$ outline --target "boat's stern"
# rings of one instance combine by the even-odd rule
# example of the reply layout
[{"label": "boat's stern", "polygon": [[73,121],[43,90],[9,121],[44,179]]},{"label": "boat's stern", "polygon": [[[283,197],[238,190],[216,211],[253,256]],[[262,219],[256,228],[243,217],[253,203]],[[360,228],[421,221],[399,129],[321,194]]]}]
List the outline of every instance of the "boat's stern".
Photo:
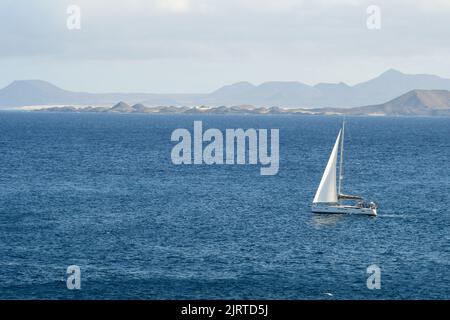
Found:
[{"label": "boat's stern", "polygon": [[377,210],[378,206],[375,202],[371,201],[369,204],[370,209],[371,211],[371,215],[373,216],[377,216]]}]

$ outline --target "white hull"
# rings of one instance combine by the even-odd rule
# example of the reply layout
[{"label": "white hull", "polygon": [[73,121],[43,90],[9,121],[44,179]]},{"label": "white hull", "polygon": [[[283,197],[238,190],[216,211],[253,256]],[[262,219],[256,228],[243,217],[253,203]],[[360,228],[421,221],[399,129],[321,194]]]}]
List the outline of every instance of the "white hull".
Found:
[{"label": "white hull", "polygon": [[340,214],[359,215],[363,215],[376,216],[377,212],[376,208],[369,208],[353,206],[338,205],[320,206],[314,206],[313,204],[312,208],[312,212],[314,213],[331,214]]}]

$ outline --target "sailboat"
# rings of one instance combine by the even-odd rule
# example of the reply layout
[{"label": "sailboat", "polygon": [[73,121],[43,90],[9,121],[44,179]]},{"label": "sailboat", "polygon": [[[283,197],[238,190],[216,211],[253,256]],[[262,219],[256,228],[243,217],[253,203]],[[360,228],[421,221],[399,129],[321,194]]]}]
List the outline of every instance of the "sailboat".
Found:
[{"label": "sailboat", "polygon": [[[348,195],[341,193],[343,181],[343,162],[344,144],[345,122],[343,122],[342,127],[339,132],[323,175],[313,200],[312,209],[312,213],[343,214],[353,214],[375,216],[377,215],[377,204],[372,201],[369,202],[362,197],[353,195]],[[337,181],[337,167],[338,149],[340,149],[340,160],[338,182]]]}]

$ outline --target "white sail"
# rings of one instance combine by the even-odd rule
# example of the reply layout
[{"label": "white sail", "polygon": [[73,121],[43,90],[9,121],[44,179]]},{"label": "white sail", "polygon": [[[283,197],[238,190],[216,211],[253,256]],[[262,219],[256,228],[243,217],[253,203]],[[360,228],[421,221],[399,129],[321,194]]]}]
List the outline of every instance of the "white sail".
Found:
[{"label": "white sail", "polygon": [[338,197],[336,187],[336,168],[338,151],[341,134],[341,130],[340,130],[335,143],[323,175],[316,193],[314,198],[313,203],[338,203]]}]

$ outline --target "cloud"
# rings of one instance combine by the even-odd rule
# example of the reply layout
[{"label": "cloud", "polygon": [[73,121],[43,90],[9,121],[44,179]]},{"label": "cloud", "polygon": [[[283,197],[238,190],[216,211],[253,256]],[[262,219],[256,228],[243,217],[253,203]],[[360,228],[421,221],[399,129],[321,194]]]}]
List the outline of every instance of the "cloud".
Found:
[{"label": "cloud", "polygon": [[160,0],[156,2],[157,6],[157,8],[170,11],[173,12],[186,12],[190,11],[192,3],[188,0]]},{"label": "cloud", "polygon": [[[140,79],[138,64],[146,65],[153,78],[163,71],[160,66],[173,69],[164,72],[175,76],[192,72],[202,77],[197,83],[225,82],[230,79],[261,81],[275,77],[279,80],[323,81],[364,79],[387,68],[400,65],[404,68],[424,72],[446,71],[438,57],[449,56],[450,0],[401,0],[397,1],[377,0],[382,16],[382,28],[378,32],[366,29],[366,7],[376,2],[369,0],[126,0],[60,0],[32,0],[25,2],[3,0],[0,4],[0,38],[2,42],[0,61],[4,66],[16,61],[23,69],[36,70],[33,77],[42,77],[34,66],[41,65],[44,71],[50,63],[67,70],[67,77],[72,76],[80,82],[79,75],[73,75],[78,66],[98,66],[98,78],[107,73],[107,64],[121,65],[120,70],[131,78]],[[66,8],[70,3],[81,7],[81,30],[69,31],[66,27]],[[0,79],[15,79],[18,75],[1,73]],[[168,81],[166,86],[174,85]],[[102,79],[106,83],[113,81]]]}]

